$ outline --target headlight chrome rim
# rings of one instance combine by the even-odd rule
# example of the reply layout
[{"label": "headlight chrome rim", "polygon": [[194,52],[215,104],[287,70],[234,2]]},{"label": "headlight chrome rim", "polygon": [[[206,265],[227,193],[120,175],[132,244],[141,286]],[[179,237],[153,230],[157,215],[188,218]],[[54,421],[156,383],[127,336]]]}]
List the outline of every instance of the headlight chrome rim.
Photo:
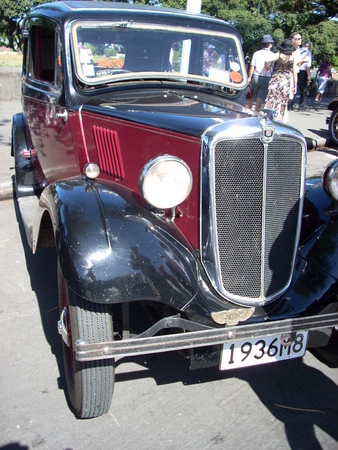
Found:
[{"label": "headlight chrome rim", "polygon": [[187,198],[191,191],[193,180],[191,171],[188,165],[181,159],[175,156],[169,155],[163,155],[155,158],[146,163],[141,171],[139,178],[139,189],[142,196],[150,205],[157,209],[162,210],[170,209],[179,205]]},{"label": "headlight chrome rim", "polygon": [[85,165],[83,170],[86,177],[90,179],[94,179],[98,177],[100,174],[100,168],[96,163],[90,162]]},{"label": "headlight chrome rim", "polygon": [[323,175],[323,185],[326,192],[330,197],[337,201],[338,201],[338,159],[329,164],[325,169]]}]

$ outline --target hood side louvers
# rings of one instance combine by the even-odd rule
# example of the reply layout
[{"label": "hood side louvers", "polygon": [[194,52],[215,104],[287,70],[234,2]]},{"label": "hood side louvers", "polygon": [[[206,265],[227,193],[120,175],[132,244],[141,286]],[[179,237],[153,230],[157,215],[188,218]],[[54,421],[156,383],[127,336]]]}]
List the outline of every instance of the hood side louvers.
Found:
[{"label": "hood side louvers", "polygon": [[118,137],[117,132],[112,130],[94,125],[93,128],[93,133],[98,156],[98,160],[101,171],[115,178],[122,180],[125,178],[125,172]]}]

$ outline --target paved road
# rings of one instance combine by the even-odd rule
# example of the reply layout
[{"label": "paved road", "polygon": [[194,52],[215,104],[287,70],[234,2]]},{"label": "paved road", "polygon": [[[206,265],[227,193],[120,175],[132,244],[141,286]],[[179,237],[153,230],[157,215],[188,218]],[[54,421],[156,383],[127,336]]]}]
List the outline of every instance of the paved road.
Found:
[{"label": "paved road", "polygon": [[[109,413],[102,417],[90,420],[77,420],[68,406],[65,394],[65,382],[62,372],[61,338],[57,335],[56,258],[53,249],[40,249],[34,257],[27,246],[22,225],[15,201],[8,199],[0,203],[0,329],[1,336],[0,359],[0,449],[82,449],[87,448],[122,449],[234,449],[336,449],[338,440],[338,370],[323,365],[309,351],[302,359],[221,373],[216,370],[189,371],[187,361],[176,352],[119,361],[117,365],[114,399]],[[329,160],[338,156],[334,149],[309,153],[308,170],[318,173]],[[1,130],[8,127],[9,106],[0,116]],[[0,146],[9,152],[8,140],[0,134]],[[0,155],[2,163],[13,160]]]},{"label": "paved road", "polygon": [[230,449],[337,449],[338,433],[338,370],[323,365],[308,351],[302,359],[221,373],[216,370],[189,371],[187,361],[176,352],[121,361],[117,365],[114,399],[110,412],[102,417],[90,420],[77,420],[67,405],[65,394],[65,382],[62,371],[60,338],[55,328],[58,320],[55,275],[56,271],[54,250],[41,249],[33,257],[24,239],[24,233],[15,202],[9,200],[0,202],[0,271],[1,275],[0,296],[1,363],[0,370],[0,448],[78,449],[92,448],[113,449],[207,449],[211,448]]}]

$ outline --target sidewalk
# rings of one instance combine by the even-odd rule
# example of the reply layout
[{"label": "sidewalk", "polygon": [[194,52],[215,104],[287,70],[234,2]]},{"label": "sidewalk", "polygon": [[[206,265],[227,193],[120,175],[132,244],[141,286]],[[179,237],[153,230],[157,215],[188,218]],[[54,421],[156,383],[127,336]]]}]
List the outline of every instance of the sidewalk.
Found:
[{"label": "sidewalk", "polygon": [[306,138],[308,150],[314,150],[320,147],[329,147],[333,145],[330,139],[328,129],[328,125],[326,125],[326,117],[330,115],[331,111],[326,108],[333,98],[325,97],[324,96],[322,102],[315,102],[315,97],[307,97],[307,108],[304,110],[298,111],[299,98],[295,98],[295,110],[289,112],[289,124],[299,129]]},{"label": "sidewalk", "polygon": [[[313,150],[317,148],[331,145],[328,130],[325,119],[331,113],[327,110],[327,106],[332,99],[324,97],[322,102],[318,103],[314,102],[314,98],[312,97],[307,99],[308,105],[306,110],[298,111],[297,109],[293,111],[289,111],[289,124],[299,129],[307,139],[308,150]],[[0,196],[0,200],[11,198],[13,194],[13,183],[12,178],[14,178],[14,159],[10,156],[11,150],[10,136],[11,130],[12,116],[22,110],[19,98],[14,100],[4,101],[0,100]]]}]

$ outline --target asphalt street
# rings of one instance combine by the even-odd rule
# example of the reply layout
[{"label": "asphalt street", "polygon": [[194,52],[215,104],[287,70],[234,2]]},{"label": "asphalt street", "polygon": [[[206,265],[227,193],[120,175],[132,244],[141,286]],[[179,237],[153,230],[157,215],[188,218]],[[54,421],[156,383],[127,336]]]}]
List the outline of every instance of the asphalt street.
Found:
[{"label": "asphalt street", "polygon": [[[177,352],[168,353],[117,361],[115,390],[111,409],[107,415],[92,420],[77,420],[67,402],[62,365],[61,343],[56,327],[58,319],[56,285],[56,257],[54,249],[39,249],[34,256],[28,247],[16,202],[12,197],[11,185],[14,172],[9,140],[11,118],[20,108],[20,101],[0,102],[0,185],[6,194],[0,204],[0,335],[1,339],[0,352],[0,449],[123,449],[232,449],[237,450],[260,449],[317,449],[332,450],[338,448],[338,370],[324,365],[309,352],[301,359],[223,372],[213,369],[189,372],[187,360]],[[328,135],[325,123],[325,101],[304,112],[290,111],[290,124],[297,124],[308,140],[316,141],[316,149],[308,152],[307,174],[319,174],[327,163],[338,156],[338,150],[326,147]]]},{"label": "asphalt street", "polygon": [[189,371],[187,360],[176,352],[126,359],[117,362],[115,391],[110,412],[104,416],[89,420],[77,420],[67,403],[62,365],[61,340],[57,332],[56,257],[53,249],[41,249],[33,256],[26,243],[23,228],[15,201],[11,199],[0,202],[0,330],[1,335],[0,356],[0,449],[23,449],[81,450],[86,449],[142,450],[211,449],[234,450],[317,449],[332,450],[337,448],[338,436],[338,369],[330,368],[320,362],[308,351],[303,358],[224,372],[213,369]]}]

